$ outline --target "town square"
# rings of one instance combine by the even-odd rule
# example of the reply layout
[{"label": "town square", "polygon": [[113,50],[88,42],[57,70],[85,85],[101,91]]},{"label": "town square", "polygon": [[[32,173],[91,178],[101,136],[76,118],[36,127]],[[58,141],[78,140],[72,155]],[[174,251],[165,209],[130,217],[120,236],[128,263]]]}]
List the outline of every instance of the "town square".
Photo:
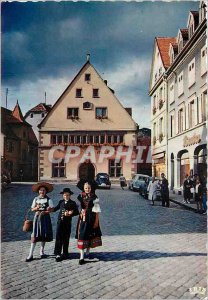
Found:
[{"label": "town square", "polygon": [[41,2],[5,1],[1,2],[2,34],[1,143],[1,299],[207,299],[207,0],[194,1],[49,1]]}]

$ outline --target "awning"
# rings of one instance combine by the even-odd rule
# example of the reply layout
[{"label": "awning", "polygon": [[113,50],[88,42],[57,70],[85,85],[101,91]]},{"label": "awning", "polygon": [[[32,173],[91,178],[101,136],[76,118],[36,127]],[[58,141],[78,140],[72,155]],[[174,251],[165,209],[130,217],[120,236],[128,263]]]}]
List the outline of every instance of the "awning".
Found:
[{"label": "awning", "polygon": [[153,161],[155,159],[164,158],[165,156],[165,152],[160,152],[162,153],[153,154],[152,157]]}]

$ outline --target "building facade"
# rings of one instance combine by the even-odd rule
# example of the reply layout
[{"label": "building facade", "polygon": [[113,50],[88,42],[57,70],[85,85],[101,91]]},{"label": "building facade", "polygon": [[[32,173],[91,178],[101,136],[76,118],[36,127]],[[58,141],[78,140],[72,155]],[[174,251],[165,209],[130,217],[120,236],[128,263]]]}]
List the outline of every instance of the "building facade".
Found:
[{"label": "building facade", "polygon": [[28,122],[32,127],[35,134],[38,140],[39,136],[39,130],[38,126],[42,121],[51,109],[51,105],[49,105],[45,103],[40,103],[34,107],[27,112],[24,117],[26,122]]},{"label": "building facade", "polygon": [[[12,181],[17,180],[36,181],[38,177],[38,142],[36,137],[32,129],[32,126],[25,121],[18,103],[17,103],[13,111],[7,109],[2,107],[1,110],[1,128],[2,144],[1,162],[2,170],[10,173]],[[22,176],[20,179],[20,170],[22,170]]]},{"label": "building facade", "polygon": [[152,174],[151,152],[151,129],[147,128],[142,128],[138,130],[137,139],[137,144],[138,152],[141,151],[141,159],[139,163],[138,161],[137,168],[137,174],[143,174],[151,176]]},{"label": "building facade", "polygon": [[[187,23],[187,28],[179,30],[176,38],[169,45],[168,58],[169,56],[169,66],[164,73],[163,78],[167,86],[167,99],[166,116],[167,124],[166,128],[167,132],[166,157],[167,157],[165,167],[171,189],[177,190],[181,188],[186,175],[198,174],[201,178],[207,175],[207,80],[207,36],[206,32],[207,28],[207,22],[206,17],[207,7],[205,1],[200,1],[199,11],[190,11]],[[154,118],[151,125],[154,127]]]},{"label": "building facade", "polygon": [[[132,118],[130,114],[130,109],[125,109],[116,97],[114,91],[107,86],[107,82],[103,80],[90,62],[88,57],[87,61],[57,101],[39,126],[39,180],[55,180],[59,181],[70,180],[77,180],[85,178],[91,179],[99,172],[109,173],[111,179],[116,179],[123,173],[125,177],[130,179],[136,171],[136,164],[132,160],[136,155],[136,137],[137,125]],[[61,157],[59,162],[53,161],[49,158],[53,151],[53,156]],[[123,156],[117,157],[117,149],[122,146]],[[132,150],[132,158],[126,160],[129,149]],[[68,152],[71,159],[65,159]],[[58,147],[56,152],[54,152],[54,146]],[[101,158],[101,154],[105,156]]]}]

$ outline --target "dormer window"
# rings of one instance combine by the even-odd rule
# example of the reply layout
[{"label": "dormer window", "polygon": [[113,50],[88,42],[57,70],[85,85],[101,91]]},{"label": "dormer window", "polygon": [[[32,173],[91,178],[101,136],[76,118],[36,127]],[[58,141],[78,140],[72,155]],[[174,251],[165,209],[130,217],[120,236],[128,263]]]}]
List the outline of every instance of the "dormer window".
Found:
[{"label": "dormer window", "polygon": [[30,118],[33,118],[33,113],[31,113],[30,116]]},{"label": "dormer window", "polygon": [[41,113],[41,117],[44,118],[45,114],[43,113]]},{"label": "dormer window", "polygon": [[86,75],[85,73],[85,81],[90,81],[91,79],[91,74],[87,73]]}]

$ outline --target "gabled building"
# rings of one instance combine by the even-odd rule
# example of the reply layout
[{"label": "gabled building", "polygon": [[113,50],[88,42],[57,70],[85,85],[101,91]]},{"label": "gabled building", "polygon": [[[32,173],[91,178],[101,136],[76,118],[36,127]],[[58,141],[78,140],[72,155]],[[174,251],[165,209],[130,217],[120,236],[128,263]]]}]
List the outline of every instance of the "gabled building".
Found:
[{"label": "gabled building", "polygon": [[150,77],[150,87],[149,94],[151,97],[151,112],[152,134],[151,140],[152,146],[152,171],[153,175],[159,177],[162,172],[166,173],[167,147],[167,84],[166,77],[164,77],[165,71],[169,68],[170,64],[170,55],[169,57],[170,50],[169,48],[171,43],[173,53],[175,51],[174,49],[176,42],[176,38],[172,37],[158,37],[155,38],[153,54],[152,61],[152,65]]},{"label": "gabled building", "polygon": [[25,121],[20,108],[18,101],[13,111],[7,109],[2,107],[1,110],[1,124],[2,150],[1,156],[2,170],[5,170],[11,174],[12,180],[20,180],[20,169],[23,173],[23,180],[37,180],[38,170],[38,142],[36,137],[32,129],[32,126]]},{"label": "gabled building", "polygon": [[[136,155],[136,137],[137,125],[131,117],[131,108],[125,109],[117,98],[113,90],[108,87],[107,81],[103,80],[92,64],[90,63],[89,56],[87,61],[66,89],[59,98],[47,115],[39,125],[40,140],[39,147],[39,180],[55,180],[59,181],[68,180],[77,180],[85,178],[92,179],[96,174],[101,172],[108,173],[112,179],[118,178],[121,174],[130,179],[132,175],[136,172],[136,164],[131,160],[127,162],[124,156],[117,160],[114,153],[110,157],[107,148],[105,152],[107,157],[103,161],[99,159],[102,146],[111,146],[116,151],[119,146],[125,147],[123,151],[128,151],[128,147],[132,146],[134,155]],[[67,162],[64,158],[57,163],[50,160],[49,156],[55,145],[64,147],[58,154],[65,156],[68,146],[73,146],[78,147],[80,154]],[[89,146],[94,146],[96,157],[82,160],[84,153]]]},{"label": "gabled building", "polygon": [[[157,43],[158,38],[156,38],[155,49],[157,48],[157,44],[160,55],[164,54],[166,58],[166,68],[164,68],[160,78],[154,78],[160,65],[154,62],[157,61],[157,50],[153,51],[153,65],[152,69],[150,90],[152,113],[152,128],[153,132],[152,147],[153,171],[154,175],[160,176],[161,172],[165,172],[170,184],[171,188],[176,190],[181,188],[186,174],[190,175],[197,174],[202,178],[207,175],[207,140],[206,142],[207,130],[206,124],[207,116],[207,23],[206,17],[207,11],[207,6],[205,1],[200,1],[199,11],[190,11],[187,23],[187,28],[179,30],[176,38],[160,38],[160,44]],[[166,105],[163,111],[157,105],[157,91],[164,82],[165,88]],[[161,130],[161,118],[165,119],[164,135],[166,136],[165,141],[160,138]],[[158,160],[163,163],[163,168],[158,164]],[[164,157],[160,154],[164,152]]]},{"label": "gabled building", "polygon": [[24,117],[27,122],[31,125],[32,125],[33,130],[38,140],[39,138],[39,132],[38,126],[42,121],[51,109],[52,105],[51,105],[44,103],[40,103],[34,107],[27,112]]}]

